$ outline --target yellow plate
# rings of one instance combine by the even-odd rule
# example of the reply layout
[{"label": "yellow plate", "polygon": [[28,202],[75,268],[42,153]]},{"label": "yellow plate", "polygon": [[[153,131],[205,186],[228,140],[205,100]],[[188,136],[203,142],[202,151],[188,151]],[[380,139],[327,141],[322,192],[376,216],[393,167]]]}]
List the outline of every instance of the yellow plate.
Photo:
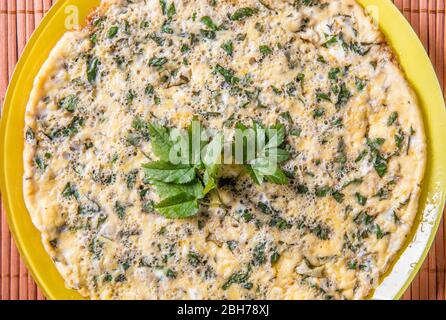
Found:
[{"label": "yellow plate", "polygon": [[[52,49],[64,32],[78,21],[84,21],[89,12],[99,4],[100,0],[59,0],[45,17],[31,38],[17,66],[8,90],[3,109],[0,136],[0,180],[4,206],[6,210],[10,228],[21,254],[34,278],[46,296],[52,299],[77,299],[82,298],[78,293],[65,287],[64,282],[41,244],[39,232],[34,228],[24,203],[22,188],[23,164],[22,157],[25,107],[36,75]],[[428,164],[420,204],[418,219],[411,237],[391,270],[387,274],[371,298],[377,299],[399,299],[418,271],[434,239],[441,217],[445,201],[446,181],[446,113],[442,93],[430,61],[421,43],[408,23],[393,4],[388,0],[358,0],[376,19],[396,53],[408,79],[418,95],[424,119],[428,141]]]}]

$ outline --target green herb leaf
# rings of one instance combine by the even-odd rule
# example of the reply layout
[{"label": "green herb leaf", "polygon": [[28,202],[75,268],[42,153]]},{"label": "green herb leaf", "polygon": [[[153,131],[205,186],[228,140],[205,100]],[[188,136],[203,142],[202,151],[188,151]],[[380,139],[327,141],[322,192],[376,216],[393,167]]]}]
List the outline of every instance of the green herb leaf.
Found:
[{"label": "green herb leaf", "polygon": [[383,138],[376,138],[374,139],[368,139],[367,142],[368,145],[372,151],[379,151],[379,150],[384,143],[385,143],[385,139]]},{"label": "green herb leaf", "polygon": [[187,193],[182,193],[166,199],[157,204],[155,208],[160,214],[169,219],[182,219],[191,217],[196,215],[199,209],[198,201],[196,197]]},{"label": "green herb leaf", "polygon": [[324,186],[322,187],[318,187],[315,192],[316,196],[322,198],[327,196],[331,190],[332,189],[328,186]]},{"label": "green herb leaf", "polygon": [[62,192],[62,196],[65,198],[75,197],[77,200],[78,194],[75,187],[69,182],[68,182],[65,187],[63,191]]},{"label": "green herb leaf", "polygon": [[217,179],[214,173],[213,174],[210,170],[206,170],[204,174],[203,180],[205,185],[205,187],[203,191],[203,195],[205,195],[217,188]]},{"label": "green herb leaf", "polygon": [[159,181],[167,183],[172,183],[183,184],[188,183],[195,179],[196,176],[195,167],[188,165],[175,165],[168,162],[162,161],[155,161],[157,162],[148,163],[143,165],[144,170],[147,177],[152,180]]},{"label": "green herb leaf", "polygon": [[359,204],[362,206],[365,206],[367,202],[367,197],[366,197],[362,195],[358,192],[354,194],[356,195],[355,196],[358,203]]},{"label": "green herb leaf", "polygon": [[26,131],[25,138],[26,136],[26,140],[29,144],[30,143],[35,139],[35,134],[31,127],[30,129],[29,126]]},{"label": "green herb leaf", "polygon": [[248,280],[250,271],[250,270],[249,266],[248,269],[245,271],[239,271],[231,275],[227,281],[226,281],[222,287],[223,290],[227,290],[232,284],[240,284],[244,283]]},{"label": "green herb leaf", "polygon": [[336,68],[332,68],[329,73],[328,76],[329,79],[332,80],[337,80],[338,78],[338,76],[340,72],[340,68],[338,67]]},{"label": "green herb leaf", "polygon": [[261,185],[264,181],[264,175],[262,174],[258,171],[253,169],[252,166],[247,165],[246,167],[245,165],[245,170],[248,172],[249,176],[253,179],[256,184]]},{"label": "green herb leaf", "polygon": [[203,16],[200,20],[208,29],[212,31],[216,31],[218,30],[218,26],[214,23],[211,17],[207,16]]},{"label": "green herb leaf", "polygon": [[35,162],[38,168],[43,171],[46,170],[47,166],[48,166],[45,162],[40,156],[36,156],[35,158]]},{"label": "green herb leaf", "polygon": [[277,123],[277,124],[271,127],[266,130],[266,134],[268,139],[269,140],[267,146],[266,144],[266,148],[276,148],[283,144],[284,143],[286,134],[285,133],[285,127],[282,123]]},{"label": "green herb leaf", "polygon": [[258,12],[259,11],[255,8],[248,7],[244,7],[237,10],[230,16],[230,20],[235,21],[239,21],[252,16]]},{"label": "green herb leaf", "polygon": [[329,38],[322,46],[327,48],[328,47],[332,44],[336,44],[338,40],[337,36],[332,36],[334,37]]},{"label": "green herb leaf", "polygon": [[270,257],[270,261],[272,265],[274,265],[278,262],[280,258],[280,254],[276,251],[272,253]]},{"label": "green herb leaf", "polygon": [[159,1],[161,8],[163,14],[166,14],[167,4],[166,5],[166,0],[159,0]]},{"label": "green herb leaf", "polygon": [[316,97],[318,102],[325,100],[324,101],[332,102],[331,101],[331,99],[329,95],[325,93],[321,92],[316,92]]},{"label": "green herb leaf", "polygon": [[152,66],[157,67],[161,67],[168,62],[166,57],[154,57],[149,60],[149,65]]},{"label": "green herb leaf", "polygon": [[224,42],[221,46],[222,49],[230,56],[234,55],[233,54],[233,42],[231,40],[227,40],[229,41]]},{"label": "green herb leaf", "polygon": [[92,84],[96,81],[99,63],[99,59],[96,57],[92,58],[90,58],[87,62],[87,78],[89,83]]},{"label": "green herb leaf", "polygon": [[216,39],[216,35],[215,31],[210,30],[200,29],[200,32],[203,37],[208,39],[212,40]]},{"label": "green herb leaf", "polygon": [[382,156],[378,154],[375,159],[374,166],[375,169],[377,173],[381,178],[385,176],[387,172],[387,160],[382,157]]},{"label": "green herb leaf", "polygon": [[277,170],[271,175],[266,175],[265,177],[268,181],[272,183],[281,185],[285,185],[289,183],[288,177],[286,175],[284,171],[279,168],[277,168]]},{"label": "green herb leaf", "polygon": [[336,103],[336,106],[338,109],[346,105],[349,100],[352,96],[345,83],[342,83],[340,86],[339,94],[338,95],[338,99]]},{"label": "green herb leaf", "polygon": [[[281,184],[288,184],[288,178],[283,170],[278,167],[280,163],[285,161],[289,158],[289,154],[286,150],[279,148],[285,141],[285,126],[279,123],[265,130],[265,129],[261,124],[254,122],[253,125],[255,134],[256,144],[258,151],[257,158],[252,160],[250,158],[245,160],[250,163],[245,164],[245,168],[254,181],[258,184],[262,184],[265,179],[272,183]],[[239,123],[235,126],[242,131],[246,130],[249,128]],[[266,134],[266,141],[258,140]],[[246,154],[246,144],[244,153]]]},{"label": "green herb leaf", "polygon": [[367,83],[367,81],[363,79],[361,79],[357,77],[355,79],[355,85],[358,91],[362,91],[365,87]]},{"label": "green herb leaf", "polygon": [[266,150],[266,155],[274,159],[279,163],[281,163],[288,160],[290,156],[290,153],[286,150],[279,148],[272,148],[274,149],[270,149]]},{"label": "green herb leaf", "polygon": [[194,179],[194,180],[188,183],[184,184],[178,184],[166,183],[158,181],[151,182],[156,189],[157,193],[162,201],[171,197],[176,196],[183,193],[186,193],[193,196],[198,199],[203,198],[204,194],[203,185],[198,179]]},{"label": "green herb leaf", "polygon": [[387,235],[390,233],[384,232],[382,231],[381,227],[377,224],[375,224],[375,234],[378,240],[382,239]]},{"label": "green herb leaf", "polygon": [[261,45],[259,48],[260,53],[265,56],[268,55],[272,54],[273,52],[273,51],[269,46],[265,45]]},{"label": "green herb leaf", "polygon": [[342,203],[344,199],[344,194],[342,194],[342,193],[338,191],[334,191],[333,193],[332,191],[332,195],[335,200],[339,203]]},{"label": "green herb leaf", "polygon": [[398,112],[393,112],[389,117],[387,123],[387,124],[389,127],[393,125],[397,119],[398,117]]},{"label": "green herb leaf", "polygon": [[155,124],[148,124],[147,126],[149,134],[151,139],[153,152],[158,157],[163,161],[169,161],[169,157],[170,151],[173,146],[173,144],[170,138],[168,129],[162,126]]},{"label": "green herb leaf", "polygon": [[174,5],[173,1],[169,6],[167,10],[167,15],[168,19],[172,19],[173,17],[176,13],[175,3]]},{"label": "green herb leaf", "polygon": [[240,79],[235,76],[235,71],[234,71],[231,69],[227,69],[223,67],[219,64],[217,64],[215,68],[215,72],[218,73],[223,76],[226,82],[230,84],[236,84],[240,82]]},{"label": "green herb leaf", "polygon": [[[162,160],[142,165],[146,176],[143,182],[154,186],[162,202],[155,207],[164,216],[173,218],[178,217],[182,218],[195,215],[198,210],[198,200],[203,198],[210,192],[219,186],[218,173],[220,167],[219,162],[222,156],[223,146],[223,138],[222,133],[213,134],[211,141],[207,143],[201,142],[201,159],[191,159],[193,155],[189,153],[189,160],[196,165],[175,165],[169,162],[169,153],[174,144],[169,138],[169,129],[153,124],[148,124],[141,119],[136,118],[133,126],[138,133],[144,137],[149,135],[154,153]],[[280,123],[266,129],[261,123],[253,123],[257,148],[260,149],[254,159],[246,159],[246,150],[244,151],[245,157],[243,161],[246,170],[257,184],[261,184],[265,180],[278,184],[288,184],[288,178],[285,172],[278,165],[289,158],[289,152],[280,147],[285,141],[285,126]],[[249,130],[244,124],[237,123],[236,128],[243,130]],[[188,130],[190,144],[192,141],[192,123]],[[246,221],[253,219],[252,214],[248,212],[244,217]],[[244,140],[244,150],[248,147],[245,139]],[[275,223],[287,226],[287,222],[281,223]]]},{"label": "green herb leaf", "polygon": [[115,211],[118,216],[119,219],[122,220],[124,219],[125,215],[125,208],[118,200],[115,204]]},{"label": "green herb leaf", "polygon": [[201,259],[199,255],[193,252],[189,252],[188,255],[187,254],[189,265],[190,263],[193,267],[197,267],[201,262]]},{"label": "green herb leaf", "polygon": [[190,47],[186,44],[182,44],[180,48],[181,53],[186,53],[190,51]]},{"label": "green herb leaf", "polygon": [[116,26],[114,26],[110,28],[108,32],[108,37],[109,39],[114,38],[117,34],[119,30],[120,29]]},{"label": "green herb leaf", "polygon": [[79,100],[76,95],[69,95],[61,100],[58,104],[60,108],[72,113],[73,112],[75,111],[78,104]]}]

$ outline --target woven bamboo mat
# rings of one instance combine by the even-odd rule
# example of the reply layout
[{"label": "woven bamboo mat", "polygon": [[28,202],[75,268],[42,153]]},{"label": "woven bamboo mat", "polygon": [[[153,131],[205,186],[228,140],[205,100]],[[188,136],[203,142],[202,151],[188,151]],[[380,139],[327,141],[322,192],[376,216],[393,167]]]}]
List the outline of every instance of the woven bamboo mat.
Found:
[{"label": "woven bamboo mat", "polygon": [[[44,14],[56,0],[0,0],[0,106],[2,105],[9,78],[11,77],[16,63],[27,41],[35,28],[40,22]],[[412,25],[422,41],[434,65],[443,89],[446,79],[446,57],[444,53],[445,43],[445,0],[394,0],[394,2]],[[46,299],[37,287],[20,258],[9,232],[4,211],[0,209],[1,213],[0,228],[1,232],[0,243],[1,272],[0,281],[0,299]],[[445,291],[446,287],[445,272],[446,250],[445,241],[446,225],[443,221],[440,226],[436,240],[422,268],[410,287],[404,295],[405,300],[446,299]]]}]

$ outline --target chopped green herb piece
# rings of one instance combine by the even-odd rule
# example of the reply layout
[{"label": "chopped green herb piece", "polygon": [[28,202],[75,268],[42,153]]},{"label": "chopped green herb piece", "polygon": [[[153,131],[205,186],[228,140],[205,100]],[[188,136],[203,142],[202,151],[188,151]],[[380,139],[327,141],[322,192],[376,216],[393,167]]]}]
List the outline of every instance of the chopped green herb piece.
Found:
[{"label": "chopped green herb piece", "polygon": [[79,99],[74,95],[70,95],[61,100],[58,105],[60,106],[58,107],[72,113],[75,111],[77,106],[79,102]]},{"label": "chopped green herb piece", "polygon": [[236,11],[230,16],[230,20],[235,21],[239,21],[251,16],[255,15],[258,11],[257,9],[249,7],[243,7],[245,8],[241,8]]},{"label": "chopped green herb piece", "polygon": [[167,10],[167,15],[168,19],[172,19],[175,14],[176,14],[176,10],[174,2],[172,2],[169,6]]},{"label": "chopped green herb piece", "polygon": [[224,42],[221,46],[222,49],[230,56],[234,55],[233,54],[233,42],[231,40],[227,40],[229,41]]},{"label": "chopped green herb piece", "polygon": [[316,188],[316,189],[315,193],[317,197],[326,197],[329,193],[331,190],[332,189],[328,186],[322,186],[324,187],[320,187]]},{"label": "chopped green herb piece", "polygon": [[365,206],[367,202],[367,197],[366,197],[362,195],[358,192],[354,194],[356,195],[355,196],[358,203],[359,204],[362,206]]},{"label": "chopped green herb piece", "polygon": [[120,220],[123,220],[125,216],[125,208],[118,200],[115,204],[115,211],[117,215]]},{"label": "chopped green herb piece", "polygon": [[99,64],[99,59],[96,57],[88,59],[87,64],[87,78],[89,83],[92,84],[96,81]]},{"label": "chopped green herb piece", "polygon": [[73,197],[77,198],[78,196],[76,189],[71,183],[67,183],[63,191],[62,192],[62,196],[65,198],[69,198]]},{"label": "chopped green herb piece", "polygon": [[389,127],[393,125],[397,119],[398,117],[398,112],[393,112],[389,117],[387,123],[387,124]]},{"label": "chopped green herb piece", "polygon": [[114,38],[117,34],[119,30],[120,29],[116,26],[114,26],[109,29],[108,34],[107,34],[109,39]]},{"label": "chopped green herb piece", "polygon": [[154,57],[149,60],[149,65],[152,66],[157,67],[161,67],[168,62],[166,57],[162,57],[158,58],[156,57]]},{"label": "chopped green herb piece", "polygon": [[213,31],[217,31],[218,29],[218,27],[209,16],[205,16],[200,19],[200,20],[209,30]]},{"label": "chopped green herb piece", "polygon": [[265,56],[268,55],[272,54],[273,52],[273,51],[269,46],[265,45],[261,45],[259,48],[261,54]]}]

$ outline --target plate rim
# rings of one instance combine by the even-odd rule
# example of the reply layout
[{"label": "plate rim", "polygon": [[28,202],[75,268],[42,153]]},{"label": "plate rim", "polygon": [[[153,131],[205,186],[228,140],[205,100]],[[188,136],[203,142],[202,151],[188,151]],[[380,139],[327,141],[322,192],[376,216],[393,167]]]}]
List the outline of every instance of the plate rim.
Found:
[{"label": "plate rim", "polygon": [[4,174],[5,170],[4,156],[5,154],[4,148],[6,143],[6,126],[11,110],[12,93],[18,82],[19,75],[23,70],[25,62],[25,57],[27,57],[35,44],[40,37],[42,32],[46,27],[48,23],[54,16],[59,9],[64,5],[67,0],[58,0],[44,15],[37,28],[35,28],[25,46],[16,64],[11,78],[8,84],[1,110],[0,133],[0,179],[1,201],[6,218],[8,228],[21,259],[24,263],[28,271],[45,297],[52,300],[58,300],[49,292],[51,291],[43,281],[38,273],[32,265],[21,239],[17,235],[17,226],[12,221],[12,211],[10,207],[9,196],[7,191],[6,179]]}]

